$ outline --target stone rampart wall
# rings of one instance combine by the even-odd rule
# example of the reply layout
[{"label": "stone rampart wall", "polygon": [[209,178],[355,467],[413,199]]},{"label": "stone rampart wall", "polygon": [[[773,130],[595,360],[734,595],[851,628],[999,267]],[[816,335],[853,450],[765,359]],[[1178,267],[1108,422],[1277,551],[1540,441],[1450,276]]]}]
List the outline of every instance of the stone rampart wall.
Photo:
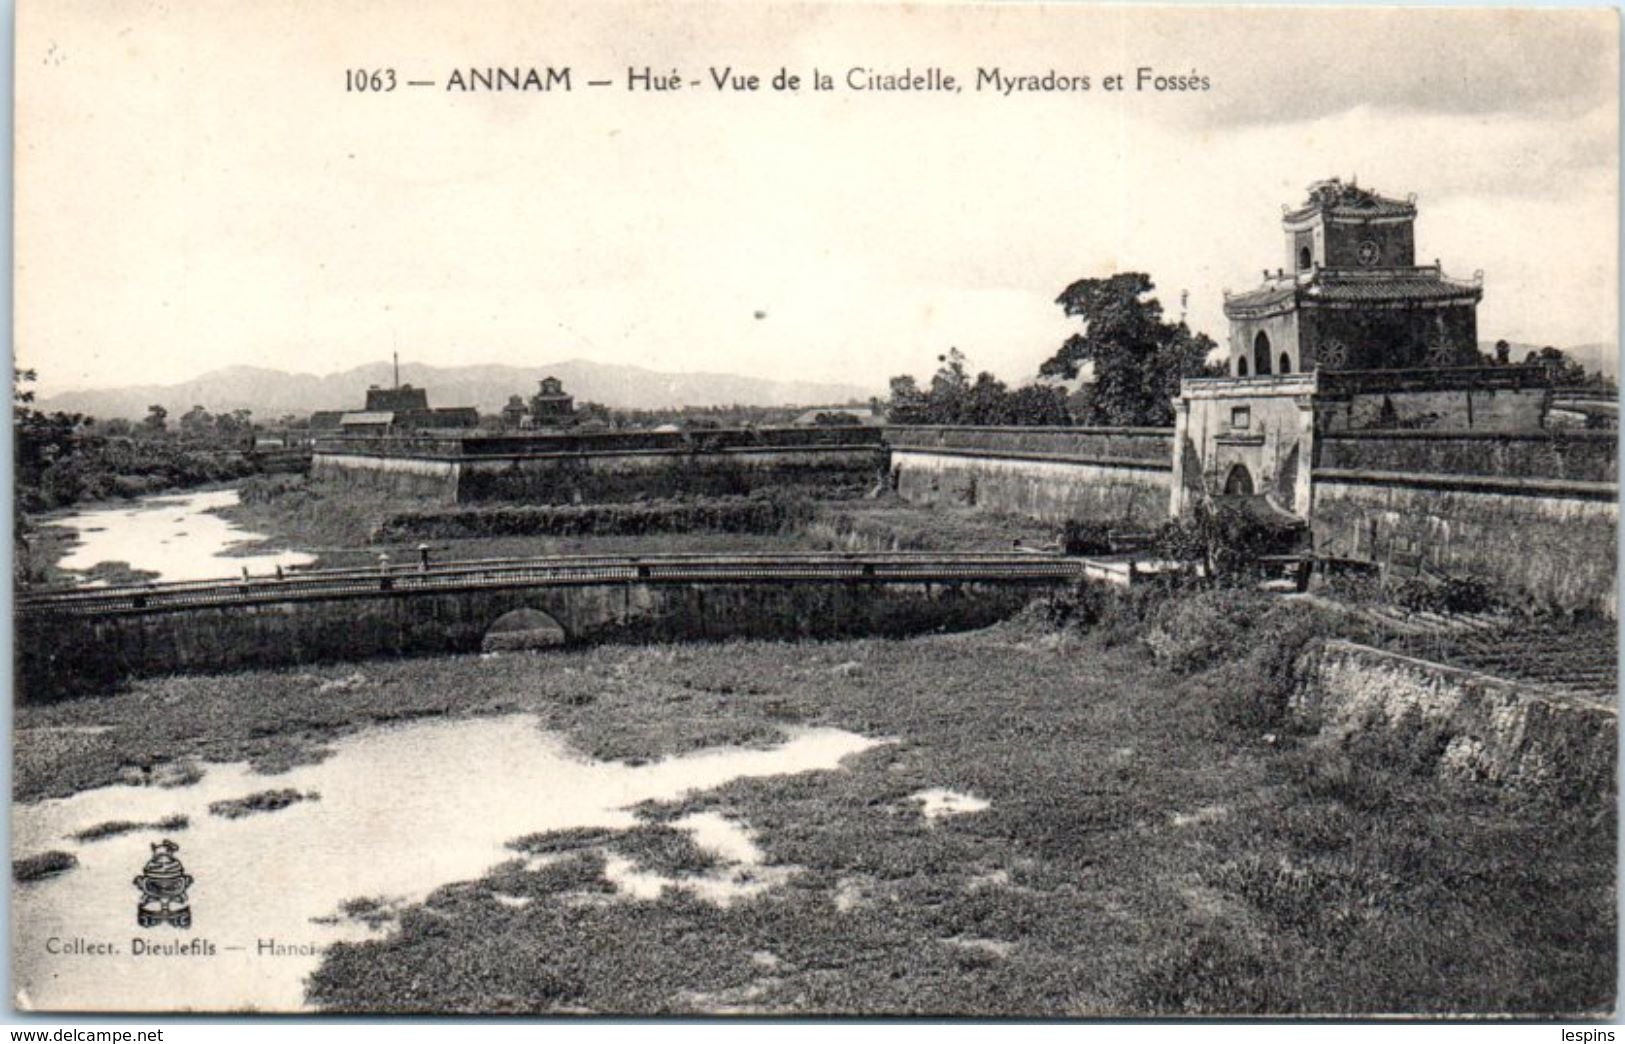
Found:
[{"label": "stone rampart wall", "polygon": [[1617,490],[1609,483],[1532,484],[1518,480],[1482,481],[1416,474],[1357,473],[1335,477],[1319,471],[1314,482],[1313,529],[1317,550],[1330,554],[1384,563],[1394,550],[1419,552],[1428,567],[1446,574],[1478,576],[1539,603],[1565,609],[1617,610]]},{"label": "stone rampart wall", "polygon": [[1373,733],[1381,733],[1382,746],[1396,745],[1417,755],[1438,756],[1437,769],[1442,775],[1487,780],[1568,802],[1612,807],[1616,785],[1617,707],[1342,641],[1331,641],[1307,654],[1299,666],[1299,685],[1290,707],[1300,723],[1318,731],[1321,743],[1350,744]]},{"label": "stone rampart wall", "polygon": [[1132,528],[1150,528],[1167,519],[1169,470],[1144,466],[1129,467],[1066,461],[994,458],[971,454],[959,455],[896,449],[892,455],[893,482],[899,495],[913,503],[967,505],[1059,524],[1069,519],[1100,521]]},{"label": "stone rampart wall", "polygon": [[1398,472],[1450,475],[1611,482],[1617,481],[1617,434],[1612,432],[1557,430],[1524,432],[1424,431],[1330,432],[1318,435],[1315,468],[1319,470]]}]

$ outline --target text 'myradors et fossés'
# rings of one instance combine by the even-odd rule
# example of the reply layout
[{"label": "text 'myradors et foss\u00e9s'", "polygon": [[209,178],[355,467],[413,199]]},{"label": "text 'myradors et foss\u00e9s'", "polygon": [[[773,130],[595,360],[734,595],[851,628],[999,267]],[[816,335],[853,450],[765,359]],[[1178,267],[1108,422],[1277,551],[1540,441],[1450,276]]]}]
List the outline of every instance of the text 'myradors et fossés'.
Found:
[{"label": "text 'myradors et foss\u00e9s'", "polygon": [[1170,74],[1147,65],[1128,73],[1093,74],[1046,69],[1040,72],[1008,70],[1002,67],[978,67],[970,80],[937,66],[884,69],[856,65],[835,72],[815,67],[805,74],[782,67],[767,73],[730,66],[709,66],[700,77],[678,68],[646,66],[627,67],[622,77],[590,78],[571,66],[454,67],[444,78],[412,78],[391,67],[345,69],[345,90],[349,93],[391,93],[402,87],[463,93],[488,92],[543,93],[617,89],[635,93],[675,93],[699,91],[729,94],[823,92],[843,91],[865,93],[962,93],[968,84],[974,93],[1008,96],[1020,94],[1145,93],[1196,93],[1212,90],[1212,78],[1196,69]]}]

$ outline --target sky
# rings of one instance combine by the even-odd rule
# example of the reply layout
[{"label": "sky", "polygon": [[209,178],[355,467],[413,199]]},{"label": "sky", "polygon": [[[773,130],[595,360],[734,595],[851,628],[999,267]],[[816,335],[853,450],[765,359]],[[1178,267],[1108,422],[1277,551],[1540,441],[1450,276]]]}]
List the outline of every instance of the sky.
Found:
[{"label": "sky", "polygon": [[[1479,336],[1558,345],[1618,340],[1618,27],[1614,11],[1467,9],[1102,8],[1073,5],[605,4],[304,0],[57,0],[19,5],[17,64],[15,344],[19,363],[39,370],[41,391],[176,382],[233,364],[326,374],[399,354],[416,363],[538,365],[575,357],[663,370],[846,381],[879,390],[894,373],[929,374],[950,346],[1012,384],[1026,382],[1075,327],[1054,302],[1071,281],[1132,269],[1150,273],[1166,310],[1223,341],[1222,297],[1286,262],[1279,217],[1313,181],[1337,175],[1392,196],[1418,196],[1417,256],[1463,278],[1485,272]],[[810,73],[935,68],[957,75],[962,93],[810,91]],[[458,93],[443,88],[455,68],[570,66],[571,93]],[[627,91],[628,68],[705,81],[712,66],[763,77],[758,93]],[[1091,76],[1089,92],[1003,95],[974,89],[978,69]],[[1138,70],[1209,78],[1206,92],[1104,91],[1103,77]],[[390,67],[436,87],[347,94],[345,69]],[[799,93],[768,89],[781,66],[804,79]]]}]

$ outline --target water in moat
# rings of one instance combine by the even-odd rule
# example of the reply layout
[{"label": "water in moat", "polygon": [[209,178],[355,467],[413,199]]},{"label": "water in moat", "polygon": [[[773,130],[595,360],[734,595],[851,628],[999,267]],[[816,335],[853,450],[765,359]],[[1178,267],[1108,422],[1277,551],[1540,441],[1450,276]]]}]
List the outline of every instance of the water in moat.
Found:
[{"label": "water in moat", "polygon": [[[837,768],[843,758],[878,742],[837,729],[798,729],[773,749],[713,749],[639,765],[583,759],[525,714],[380,727],[336,741],[327,760],[275,775],[255,774],[244,764],[204,765],[202,778],[182,786],[110,786],[13,808],[13,853],[18,859],[54,850],[72,854],[78,863],[59,875],[12,885],[14,987],[19,1007],[63,1008],[92,997],[106,1010],[291,1011],[305,1007],[305,980],[332,943],[381,937],[392,925],[373,927],[341,912],[346,900],[377,899],[388,905],[420,901],[439,885],[476,878],[517,855],[505,843],[530,833],[584,827],[620,829],[636,823],[629,808],[642,801],[669,799],[736,779]],[[675,823],[717,856],[722,869],[692,883],[702,898],[724,902],[770,883],[781,868],[758,866],[759,853],[743,825],[702,812]],[[178,844],[177,856],[190,876],[191,927],[138,927],[136,877],[165,838]],[[273,811],[228,818],[209,806],[273,790],[294,790],[302,799]],[[661,883],[616,863],[609,873],[628,902],[658,893]],[[74,836],[109,822],[154,823],[184,815],[185,829],[146,827],[95,841]]]},{"label": "water in moat", "polygon": [[157,581],[189,581],[239,576],[245,567],[253,575],[270,575],[279,565],[284,569],[313,562],[315,555],[291,550],[244,553],[243,547],[264,539],[263,535],[247,530],[213,512],[239,503],[237,490],[227,489],[143,498],[128,506],[82,510],[51,520],[50,524],[73,530],[78,540],[58,565],[65,570],[84,572],[100,564],[124,562],[137,571],[156,574]]}]

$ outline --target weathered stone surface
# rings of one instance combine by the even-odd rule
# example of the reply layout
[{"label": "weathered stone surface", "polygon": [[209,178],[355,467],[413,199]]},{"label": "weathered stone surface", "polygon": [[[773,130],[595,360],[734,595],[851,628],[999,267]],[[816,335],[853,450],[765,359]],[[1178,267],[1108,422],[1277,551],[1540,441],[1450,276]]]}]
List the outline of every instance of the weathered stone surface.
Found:
[{"label": "weathered stone surface", "polygon": [[1393,548],[1415,548],[1430,568],[1452,575],[1473,575],[1563,609],[1599,609],[1613,614],[1617,606],[1617,503],[1612,499],[1586,499],[1571,495],[1493,492],[1429,487],[1421,477],[1396,476],[1386,479],[1373,476],[1363,480],[1316,478],[1312,519],[1317,549],[1325,553],[1382,562]]},{"label": "weathered stone surface", "polygon": [[891,460],[898,495],[914,503],[971,505],[1003,513],[1021,515],[1056,524],[1072,519],[1100,521],[1140,529],[1153,528],[1168,517],[1168,470],[1051,460],[1031,460],[942,454],[938,452],[897,449]]},{"label": "weathered stone surface", "polygon": [[1617,707],[1569,696],[1531,683],[1519,683],[1341,641],[1329,641],[1307,653],[1299,665],[1299,685],[1291,700],[1291,711],[1300,722],[1318,730],[1320,742],[1346,744],[1362,734],[1381,732],[1385,740],[1437,758],[1439,773],[1524,788],[1566,800],[1612,802],[1616,784]]},{"label": "weathered stone surface", "polygon": [[900,495],[911,502],[965,504],[1054,523],[1071,519],[1103,521],[1141,528],[1154,526],[1166,518],[1174,432],[1168,429],[1099,428],[994,428],[923,426],[887,429],[893,484]]},{"label": "weathered stone surface", "polygon": [[1316,468],[1472,476],[1604,482],[1617,482],[1617,438],[1615,432],[1557,431],[1500,432],[1430,431],[1337,432],[1321,435],[1318,444]]},{"label": "weathered stone surface", "polygon": [[603,582],[574,586],[496,587],[438,593],[371,591],[328,598],[185,607],[174,610],[90,615],[20,614],[17,620],[17,700],[39,702],[109,688],[126,678],[165,673],[259,668],[376,657],[478,652],[492,625],[512,611],[529,609],[554,619],[569,642],[711,640],[734,638],[794,639],[900,635],[986,626],[1020,609],[1039,591],[1066,581],[1059,578],[1016,582],[936,581],[872,583],[859,580],[779,580],[679,583]]}]

